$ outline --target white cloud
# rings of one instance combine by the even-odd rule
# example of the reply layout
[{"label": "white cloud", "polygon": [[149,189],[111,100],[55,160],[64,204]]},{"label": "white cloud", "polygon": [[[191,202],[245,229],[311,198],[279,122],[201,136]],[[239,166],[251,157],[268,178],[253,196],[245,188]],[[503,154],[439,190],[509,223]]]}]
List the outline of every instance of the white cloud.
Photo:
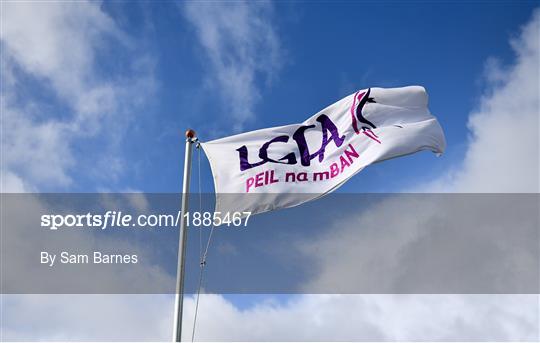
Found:
[{"label": "white cloud", "polygon": [[266,2],[196,2],[188,1],[183,4],[183,11],[187,19],[193,26],[209,62],[207,85],[212,93],[220,94],[222,107],[221,112],[232,118],[235,130],[240,130],[243,124],[254,116],[253,111],[261,96],[258,84],[262,78],[269,82],[281,68],[281,50],[278,37],[272,25],[272,11],[271,4]]},{"label": "white cloud", "polygon": [[[530,197],[491,195],[424,195],[406,194],[382,198],[352,197],[348,199],[363,204],[360,215],[348,211],[314,237],[303,237],[291,245],[307,256],[313,277],[302,286],[303,293],[318,293],[331,291],[339,293],[381,293],[385,294],[402,293],[528,293],[537,291],[540,265],[538,243],[538,204]],[[336,199],[337,207],[345,201]]]},{"label": "white cloud", "polygon": [[[516,62],[502,71],[491,62],[487,73],[488,89],[478,109],[470,114],[469,125],[471,136],[463,165],[428,186],[418,186],[420,190],[477,193],[518,192],[539,193],[539,134],[540,10],[536,10],[530,22],[524,26],[521,34],[511,42],[516,55]],[[358,296],[343,296],[352,312],[360,319],[350,327],[359,326],[366,321],[383,332],[379,338],[376,333],[367,340],[432,340],[539,340],[540,299],[538,295],[516,295],[487,294],[483,295],[460,295]],[[346,271],[380,269],[380,273],[367,273],[367,275],[384,275],[384,280],[371,280],[376,287],[403,283],[402,259],[423,239],[435,231],[441,216],[447,210],[438,204],[427,201],[420,207],[393,198],[374,207],[367,216],[355,215],[340,218],[329,234],[313,238],[303,245],[306,253],[312,257],[316,272],[311,285],[332,284],[338,278],[344,283],[355,283],[359,274]],[[486,243],[497,245],[502,249],[513,249],[513,241],[497,242],[497,222],[486,225],[490,232],[484,238]],[[516,251],[514,263],[509,272],[537,266],[537,262],[530,264]],[[361,300],[372,305],[369,310],[354,310],[355,302]],[[365,330],[359,329],[343,339],[358,340]],[[513,226],[526,225],[518,217]],[[361,230],[376,226],[377,230]],[[335,256],[342,256],[339,264]],[[392,213],[398,213],[397,218],[392,218]],[[377,249],[387,252],[381,255]],[[455,260],[460,260],[463,256],[456,256]]]},{"label": "white cloud", "polygon": [[[537,340],[537,311],[530,304],[538,301],[538,295],[500,295],[496,297],[484,295],[306,295],[293,297],[283,304],[271,300],[260,303],[248,309],[240,310],[220,295],[201,295],[195,340],[200,341],[382,341],[430,340],[531,341]],[[4,321],[4,338],[11,340],[59,340],[98,341],[133,340],[168,341],[172,335],[172,321],[173,295],[10,295],[4,297],[4,313],[8,319]],[[194,297],[187,297],[185,303],[183,340],[190,340],[195,304]],[[21,330],[21,323],[33,323],[34,330]]]},{"label": "white cloud", "polygon": [[[40,122],[32,118],[36,113],[32,110],[27,110],[10,106],[7,98],[2,107],[2,169],[3,178],[2,190],[9,190],[30,191],[35,190],[35,184],[49,183],[59,185],[67,185],[71,180],[67,173],[67,169],[75,163],[70,149],[65,140],[70,131],[65,123],[52,120]],[[17,186],[10,184],[14,179],[18,179]]]},{"label": "white cloud", "polygon": [[2,321],[2,338],[6,341],[155,341],[170,341],[172,330],[167,309],[172,313],[172,296],[166,295],[136,295],[76,294],[24,295],[3,295],[2,304],[2,309],[4,317]]},{"label": "white cloud", "polygon": [[1,37],[6,49],[7,58],[12,58],[28,73],[44,79],[51,83],[55,90],[68,101],[77,102],[83,98],[81,92],[87,89],[92,79],[93,66],[96,50],[103,43],[103,39],[110,35],[116,40],[123,41],[121,33],[116,27],[113,21],[95,3],[87,2],[70,3],[52,2],[43,3],[29,2],[7,2],[2,5],[3,11],[3,23]]},{"label": "white cloud", "polygon": [[[196,340],[207,341],[454,341],[501,341],[538,340],[537,311],[530,303],[537,301],[538,295],[499,295],[495,297],[487,295],[306,295],[294,297],[283,305],[271,301],[259,304],[247,310],[240,310],[220,296],[214,295],[204,295],[201,299],[197,327]],[[194,305],[192,299],[186,302],[186,317],[185,326],[188,331],[182,338],[187,340],[191,338],[192,317]]]},{"label": "white cloud", "polygon": [[[303,295],[284,305],[264,304],[242,311],[218,296],[205,296],[202,300],[198,338],[204,340],[401,340],[480,340],[484,341],[525,340],[537,341],[539,337],[539,295],[486,294],[456,295],[435,295]],[[505,70],[491,66],[487,71],[488,90],[482,99],[479,108],[471,113],[469,124],[471,137],[464,163],[440,180],[422,189],[456,192],[538,192],[539,147],[538,143],[539,93],[539,39],[540,11],[535,11],[532,19],[512,42],[517,62]],[[425,219],[441,210],[434,204],[428,204],[420,219],[416,210],[406,210],[412,204],[401,204],[399,225],[389,225],[388,213],[396,213],[396,203],[390,201],[380,205],[381,214],[369,218],[354,216],[339,219],[339,225],[331,229],[332,234],[311,238],[303,245],[305,254],[311,255],[316,276],[311,281],[315,284],[338,278],[345,283],[354,283],[358,273],[346,272],[368,266],[382,268],[385,275],[402,275],[395,270],[400,266],[399,259],[416,242],[432,230]],[[369,222],[373,217],[384,218],[379,230],[364,238],[372,239],[362,245],[366,250],[361,249],[351,230]],[[385,259],[371,260],[374,250],[383,247],[388,253]],[[343,256],[339,265],[333,256]]]},{"label": "white cloud", "polygon": [[[143,103],[145,97],[154,90],[153,61],[147,53],[139,54],[136,45],[101,8],[101,3],[92,1],[62,2],[13,2],[2,2],[0,39],[2,55],[1,64],[1,162],[0,175],[2,192],[32,192],[46,189],[67,189],[72,184],[74,168],[79,175],[85,173],[92,177],[114,176],[121,172],[123,163],[118,152],[126,125],[132,118],[132,110]],[[2,339],[40,339],[58,340],[82,338],[103,340],[118,337],[137,339],[152,337],[155,330],[146,331],[146,324],[133,328],[134,322],[159,326],[163,318],[163,301],[167,296],[77,295],[1,295],[1,324]],[[101,71],[103,53],[111,51],[136,55],[119,73]],[[102,168],[88,168],[88,157],[74,151],[76,144],[94,144],[99,140],[100,150],[98,156],[92,156],[90,167],[97,165]],[[40,243],[35,236],[22,238],[25,243],[7,247],[13,249],[23,246],[40,252]],[[146,274],[150,279],[171,278],[167,273],[150,265]],[[81,247],[88,249],[97,241],[87,235]],[[114,279],[122,283],[126,276],[117,271]],[[35,265],[21,257],[19,263]],[[144,207],[144,199],[138,199],[136,204]],[[124,248],[129,249],[125,243],[115,242]],[[106,326],[116,320],[118,325]],[[19,271],[28,272],[23,266]]]},{"label": "white cloud", "polygon": [[[2,29],[0,35],[2,51],[2,103],[0,108],[2,116],[2,167],[0,171],[2,190],[35,191],[47,187],[66,189],[72,182],[71,172],[76,165],[80,166],[84,156],[73,154],[74,143],[80,143],[108,129],[115,133],[107,135],[103,154],[95,156],[97,165],[101,159],[112,160],[106,153],[114,153],[123,132],[128,112],[135,108],[133,99],[141,98],[137,94],[146,94],[153,90],[152,63],[147,55],[135,58],[127,73],[105,73],[100,70],[101,61],[98,56],[103,50],[112,46],[123,51],[133,51],[133,42],[100,7],[100,3],[87,1],[71,2],[2,2]],[[110,177],[116,175],[114,170],[110,173],[106,167],[100,171]],[[46,95],[46,100],[35,95],[40,88]],[[81,173],[85,168],[77,168]]]},{"label": "white cloud", "polygon": [[[269,302],[242,311],[220,295],[205,295],[201,298],[197,340],[352,340],[514,340],[539,340],[539,295],[301,295],[284,304]],[[538,37],[539,11],[521,35],[512,42],[518,56],[516,64],[503,71],[497,69],[488,76],[497,84],[482,101],[480,108],[470,116],[470,128],[473,135],[463,166],[428,188],[462,192],[486,191],[491,192],[538,192]],[[63,299],[59,296],[30,296],[6,297],[5,305],[16,309],[19,314],[10,318],[21,319],[23,313],[30,313],[30,318],[2,323],[6,337],[52,339],[139,339],[166,340],[170,338],[172,319],[172,296],[141,296],[136,300],[120,296],[73,296]],[[213,35],[223,38],[221,32],[214,32],[219,28],[242,43],[244,35],[231,28],[213,25],[196,13],[191,14],[198,18],[195,24],[199,30],[208,30],[205,46],[210,55],[217,54],[214,68],[225,67],[223,79],[235,70],[226,63],[229,55],[222,55]],[[335,232],[335,241],[325,243],[340,248],[342,253],[355,258],[355,246],[347,241],[346,232]],[[185,301],[185,338],[190,338],[190,328],[195,302],[190,298]],[[256,98],[248,87],[249,92],[242,87],[236,96],[252,107]],[[404,232],[401,239],[395,239],[394,249],[403,248],[417,232]],[[24,322],[37,323],[37,331],[30,332],[20,325]],[[250,81],[250,73],[254,73],[254,67],[236,79]],[[7,174],[14,185],[21,183],[16,175]],[[324,278],[330,267],[321,269],[318,278]],[[250,116],[246,114],[235,117],[241,122]],[[321,237],[314,237],[311,243],[316,244]],[[215,22],[225,25],[218,17]]]},{"label": "white cloud", "polygon": [[511,45],[516,55],[516,63],[506,68],[502,68],[497,60],[489,59],[486,70],[487,89],[477,109],[472,112],[469,117],[470,140],[465,158],[462,165],[427,187],[427,191],[472,192],[496,193],[501,192],[516,192],[535,193],[540,192],[540,143],[539,139],[540,95],[540,10],[535,10],[531,22],[524,26],[520,35],[511,40]]},{"label": "white cloud", "polygon": [[[60,233],[39,230],[39,221],[34,214],[43,213],[77,213],[76,205],[65,205],[51,210],[48,201],[39,196],[28,194],[22,198],[17,195],[8,195],[2,202],[2,248],[0,252],[2,263],[2,291],[17,290],[23,293],[32,291],[32,285],[37,285],[48,292],[62,292],[67,289],[85,292],[89,284],[92,290],[101,289],[112,294],[1,294],[0,307],[0,330],[3,340],[103,341],[126,340],[168,340],[172,331],[172,296],[160,294],[114,294],[120,290],[129,290],[134,293],[164,290],[175,284],[173,276],[148,258],[147,241],[127,240],[116,235],[98,234],[87,230],[67,231]],[[56,254],[65,251],[92,256],[93,251],[110,252],[121,254],[138,254],[139,260],[132,269],[121,264],[101,265],[90,265],[79,273],[74,274],[72,269],[49,270],[38,263],[41,250]],[[140,193],[119,197],[103,194],[99,203],[107,208],[120,208],[142,211],[148,210],[148,202]]]},{"label": "white cloud", "polygon": [[[195,340],[200,341],[460,341],[538,341],[538,311],[534,304],[538,302],[538,295],[306,295],[294,296],[284,303],[269,300],[261,302],[243,311],[220,295],[201,295]],[[172,313],[174,296],[167,295],[6,295],[4,299],[4,338],[8,340],[121,341],[166,341],[172,338]],[[194,297],[187,297],[184,302],[183,340],[191,340],[195,301]],[[33,330],[28,329],[23,323],[32,323]]]}]

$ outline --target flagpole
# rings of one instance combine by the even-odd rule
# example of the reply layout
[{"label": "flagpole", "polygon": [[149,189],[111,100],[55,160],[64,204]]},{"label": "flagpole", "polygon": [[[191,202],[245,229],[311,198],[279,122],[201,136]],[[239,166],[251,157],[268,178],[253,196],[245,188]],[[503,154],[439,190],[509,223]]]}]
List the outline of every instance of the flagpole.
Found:
[{"label": "flagpole", "polygon": [[183,305],[184,285],[185,257],[187,234],[187,219],[185,215],[188,210],[188,202],[190,186],[191,167],[192,147],[193,144],[196,140],[196,132],[190,129],[186,131],[185,159],[184,164],[183,183],[182,194],[181,215],[182,219],[180,225],[178,254],[177,271],[177,277],[175,297],[174,326],[174,338],[173,342],[181,342]]}]

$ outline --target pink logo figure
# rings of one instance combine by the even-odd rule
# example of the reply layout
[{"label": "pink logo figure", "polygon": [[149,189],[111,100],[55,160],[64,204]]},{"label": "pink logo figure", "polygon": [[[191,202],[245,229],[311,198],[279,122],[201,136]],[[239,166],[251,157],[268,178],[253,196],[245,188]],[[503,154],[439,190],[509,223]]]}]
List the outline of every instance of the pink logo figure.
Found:
[{"label": "pink logo figure", "polygon": [[[377,128],[374,124],[368,120],[363,116],[362,111],[366,103],[376,103],[373,97],[369,97],[371,89],[369,87],[368,90],[364,92],[359,91],[355,93],[350,111],[352,118],[352,125],[357,135],[358,134],[362,133],[371,139],[379,143],[380,144],[381,142],[376,134],[371,130]],[[358,127],[357,121],[363,124],[361,127],[361,131]]]}]

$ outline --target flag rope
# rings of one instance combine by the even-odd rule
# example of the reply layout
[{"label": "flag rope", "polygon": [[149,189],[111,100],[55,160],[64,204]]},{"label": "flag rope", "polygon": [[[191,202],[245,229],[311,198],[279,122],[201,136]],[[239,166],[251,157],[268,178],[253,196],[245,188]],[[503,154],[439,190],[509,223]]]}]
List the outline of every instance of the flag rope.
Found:
[{"label": "flag rope", "polygon": [[[201,146],[199,141],[197,141],[196,148],[197,148],[198,162],[198,181],[199,203],[199,213],[202,213],[202,207],[203,209],[202,202],[202,191],[201,170]],[[203,260],[202,259],[202,230],[199,230],[199,261]]]},{"label": "flag rope", "polygon": [[[198,286],[197,291],[196,302],[192,332],[191,342],[194,342],[198,312],[200,296],[203,281],[204,271],[206,264],[208,252],[215,227],[216,226],[212,225],[211,229],[205,249],[204,253],[202,253],[202,230],[203,229],[199,228],[199,245],[200,249],[199,253],[200,257],[200,269]],[[201,158],[200,160],[201,152],[201,147],[198,141],[196,146],[198,153],[198,181],[199,203],[199,209],[202,214],[202,201],[201,178]]]}]

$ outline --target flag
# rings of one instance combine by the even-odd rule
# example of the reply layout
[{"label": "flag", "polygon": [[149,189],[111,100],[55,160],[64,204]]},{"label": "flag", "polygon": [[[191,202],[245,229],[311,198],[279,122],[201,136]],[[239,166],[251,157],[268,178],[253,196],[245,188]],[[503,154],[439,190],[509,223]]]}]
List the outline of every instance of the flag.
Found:
[{"label": "flag", "polygon": [[302,123],[257,130],[202,143],[203,148],[209,160],[215,185],[217,213],[245,212],[260,213],[281,208],[292,207],[332,192],[357,173],[370,164],[428,149],[437,154],[443,154],[446,145],[443,131],[436,118],[432,116],[428,108],[428,97],[424,88],[419,85],[399,88],[370,88],[357,91],[322,110]]}]

